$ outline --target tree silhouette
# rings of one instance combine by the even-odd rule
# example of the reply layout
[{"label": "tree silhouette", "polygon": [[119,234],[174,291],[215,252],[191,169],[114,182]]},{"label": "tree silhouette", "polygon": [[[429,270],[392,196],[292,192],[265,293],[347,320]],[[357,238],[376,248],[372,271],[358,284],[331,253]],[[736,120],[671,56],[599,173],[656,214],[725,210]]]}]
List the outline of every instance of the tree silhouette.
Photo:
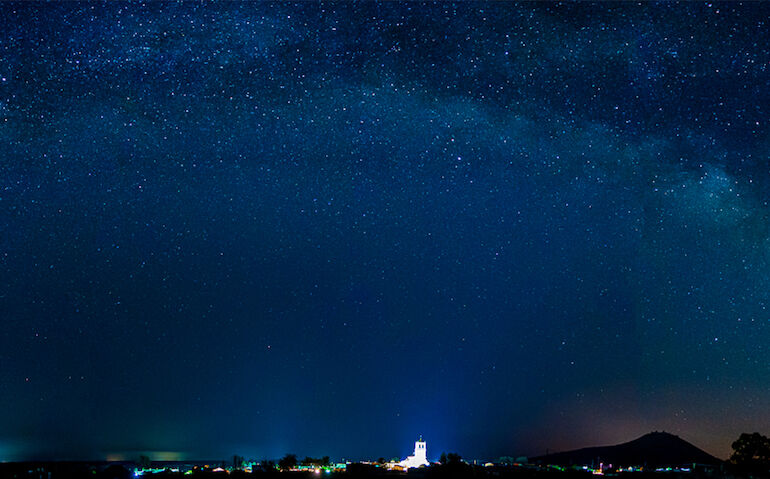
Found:
[{"label": "tree silhouette", "polygon": [[[449,453],[443,452],[440,457],[440,465],[429,467],[425,472],[425,479],[467,479],[487,477],[486,473],[480,475],[480,471],[474,471],[473,467],[463,461],[459,453]],[[520,476],[504,476],[510,479],[514,479]],[[533,477],[528,479],[534,479],[534,475]],[[522,479],[526,476],[521,476]]]},{"label": "tree silhouette", "polygon": [[733,452],[730,458],[731,462],[737,465],[755,467],[766,467],[770,466],[770,439],[756,432],[751,434],[746,433],[742,433],[738,439],[732,444]]},{"label": "tree silhouette", "polygon": [[326,466],[330,465],[330,460],[329,456],[324,456],[321,458],[314,458],[307,456],[300,462],[304,466]]},{"label": "tree silhouette", "polygon": [[287,454],[279,460],[278,465],[280,469],[284,470],[288,470],[294,468],[297,464],[297,456],[294,454]]},{"label": "tree silhouette", "polygon": [[111,464],[97,476],[101,479],[128,479],[133,475],[125,467],[119,464]]}]

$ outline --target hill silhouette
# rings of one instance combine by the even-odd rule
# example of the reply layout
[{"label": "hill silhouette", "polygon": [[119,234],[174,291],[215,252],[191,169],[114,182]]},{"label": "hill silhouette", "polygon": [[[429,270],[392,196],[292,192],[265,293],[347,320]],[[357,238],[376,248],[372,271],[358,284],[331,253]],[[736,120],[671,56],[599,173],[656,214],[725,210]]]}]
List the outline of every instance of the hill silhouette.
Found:
[{"label": "hill silhouette", "polygon": [[530,458],[533,463],[560,465],[593,465],[598,467],[599,463],[610,464],[616,467],[639,466],[653,467],[680,466],[692,465],[692,463],[714,465],[724,462],[675,435],[664,432],[652,432],[629,442],[610,446],[591,447]]}]

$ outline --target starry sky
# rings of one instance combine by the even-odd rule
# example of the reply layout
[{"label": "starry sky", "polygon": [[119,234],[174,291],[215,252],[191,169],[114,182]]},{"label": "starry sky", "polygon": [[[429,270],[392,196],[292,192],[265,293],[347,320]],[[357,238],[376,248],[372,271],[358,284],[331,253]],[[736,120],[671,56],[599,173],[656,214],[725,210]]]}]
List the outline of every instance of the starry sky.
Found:
[{"label": "starry sky", "polygon": [[406,456],[420,433],[427,439],[429,460],[452,450],[467,458],[492,459],[625,441],[656,429],[671,432],[724,459],[740,432],[770,432],[770,406],[770,165],[770,6],[759,3],[299,3],[184,3],[2,3],[0,15],[0,460],[137,457],[147,451],[157,458],[278,457],[286,453],[353,459]]}]

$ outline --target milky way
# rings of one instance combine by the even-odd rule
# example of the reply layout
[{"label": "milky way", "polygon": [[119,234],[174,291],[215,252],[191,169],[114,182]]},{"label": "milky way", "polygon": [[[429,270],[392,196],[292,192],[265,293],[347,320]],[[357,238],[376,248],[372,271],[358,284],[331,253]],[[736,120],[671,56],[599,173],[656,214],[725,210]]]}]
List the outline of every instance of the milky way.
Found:
[{"label": "milky way", "polygon": [[276,457],[285,453],[338,458],[404,457],[420,433],[428,440],[428,458],[453,450],[468,458],[491,459],[629,440],[652,430],[668,430],[723,458],[740,432],[770,432],[770,312],[769,136],[770,72],[769,6],[762,4],[363,3],[359,4],[60,4],[0,4],[0,337],[0,459],[134,457],[142,451],[169,451],[181,457]]}]

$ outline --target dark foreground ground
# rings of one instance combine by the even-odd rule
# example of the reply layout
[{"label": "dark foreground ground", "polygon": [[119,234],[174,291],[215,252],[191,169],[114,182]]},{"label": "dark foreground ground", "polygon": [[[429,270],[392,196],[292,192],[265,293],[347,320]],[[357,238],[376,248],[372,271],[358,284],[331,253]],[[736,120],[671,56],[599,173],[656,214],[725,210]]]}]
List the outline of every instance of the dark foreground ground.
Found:
[{"label": "dark foreground ground", "polygon": [[[351,465],[346,472],[319,473],[303,472],[256,471],[249,473],[239,470],[229,472],[215,471],[211,469],[196,469],[187,473],[167,471],[152,473],[145,473],[139,477],[156,479],[189,477],[227,479],[462,479],[600,479],[597,475],[587,471],[569,469],[561,470],[546,467],[510,466],[485,467],[458,464],[449,466],[433,466],[422,469],[413,469],[406,473],[393,472],[367,465]],[[0,479],[136,479],[133,465],[129,463],[98,463],[57,462],[53,463],[0,463]],[[693,468],[690,472],[672,471],[610,472],[603,475],[622,479],[741,479],[770,478],[770,474],[754,471],[740,470],[724,465]]]}]

